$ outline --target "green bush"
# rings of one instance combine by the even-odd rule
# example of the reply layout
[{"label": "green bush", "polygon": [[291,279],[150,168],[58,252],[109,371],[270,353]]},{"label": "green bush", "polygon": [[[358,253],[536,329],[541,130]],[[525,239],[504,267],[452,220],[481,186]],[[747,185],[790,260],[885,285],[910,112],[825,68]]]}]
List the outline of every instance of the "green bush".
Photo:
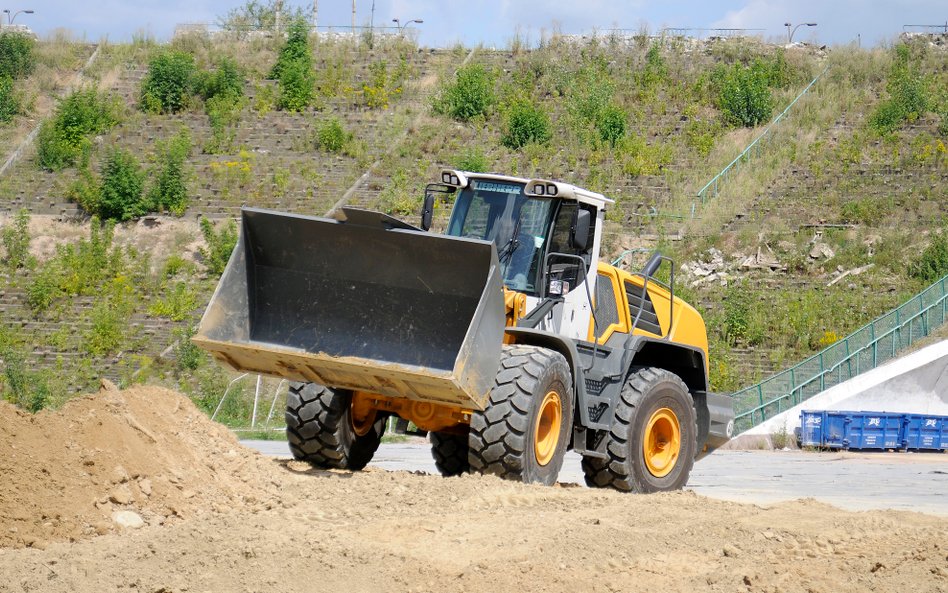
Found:
[{"label": "green bush", "polygon": [[125,329],[128,324],[128,319],[132,313],[134,308],[132,297],[134,291],[127,278],[119,276],[105,284],[91,312],[90,319],[91,324],[88,330],[83,335],[82,349],[91,356],[104,356],[121,350],[125,340]]},{"label": "green bush", "polygon": [[596,128],[599,134],[600,140],[607,142],[613,147],[625,136],[626,130],[626,123],[627,117],[625,111],[614,105],[609,105],[600,112],[596,122]]},{"label": "green bush", "polygon": [[663,57],[661,53],[661,43],[655,42],[649,48],[646,54],[646,63],[642,75],[642,85],[647,88],[654,86],[667,78],[667,68]]},{"label": "green bush", "polygon": [[143,193],[145,176],[138,162],[131,152],[121,149],[115,149],[108,156],[102,167],[101,176],[102,180],[100,201],[98,213],[103,219],[125,221],[141,216],[148,212],[148,205]]},{"label": "green bush", "polygon": [[729,68],[724,66],[717,67],[712,76],[717,88],[716,104],[730,124],[748,127],[753,127],[768,120],[773,110],[773,102],[768,84],[771,76],[766,65],[758,60],[750,67],[746,67],[737,62]]},{"label": "green bush", "polygon": [[870,117],[869,122],[870,127],[880,134],[887,134],[899,129],[904,122],[915,120],[927,111],[929,102],[924,81],[911,61],[909,46],[902,44],[896,47],[896,59],[891,68],[887,85],[888,98],[880,103]]},{"label": "green bush", "polygon": [[329,152],[337,153],[342,152],[345,147],[352,137],[351,133],[346,132],[338,118],[333,117],[327,120],[320,125],[316,134],[316,147]]},{"label": "green bush", "polygon": [[30,260],[29,248],[31,239],[29,232],[29,224],[30,220],[29,211],[24,208],[16,213],[11,224],[2,229],[2,242],[4,249],[4,262],[11,270],[26,267]]},{"label": "green bush", "polygon": [[549,115],[538,105],[525,100],[518,100],[511,107],[507,117],[506,128],[501,140],[502,144],[507,147],[516,150],[531,142],[546,144],[552,136],[552,126]]},{"label": "green bush", "polygon": [[196,370],[200,365],[203,359],[204,353],[192,342],[191,337],[197,332],[193,326],[186,326],[188,327],[173,330],[172,334],[175,337],[174,348],[175,359],[178,372],[187,372]]},{"label": "green bush", "polygon": [[206,243],[206,247],[202,247],[199,251],[209,272],[214,276],[220,276],[224,270],[236,244],[238,235],[237,226],[233,220],[229,220],[222,224],[220,230],[215,230],[213,223],[208,218],[201,218],[200,223],[201,231]]},{"label": "green bush", "polygon": [[188,204],[187,175],[185,168],[185,162],[192,149],[191,137],[185,127],[177,134],[168,140],[157,142],[156,170],[154,174],[154,183],[149,191],[148,202],[153,210],[159,212],[166,211],[179,216],[184,214]]},{"label": "green bush", "polygon": [[216,70],[212,72],[203,72],[195,76],[195,86],[198,93],[206,100],[216,97],[227,96],[241,97],[244,93],[243,83],[244,79],[243,74],[236,61],[228,57],[223,57],[217,64]]},{"label": "green bush", "polygon": [[16,32],[1,32],[0,37],[0,78],[7,77],[15,79],[27,76],[32,72],[36,64],[35,47],[35,42],[30,35]]},{"label": "green bush", "polygon": [[494,90],[495,75],[480,64],[470,64],[459,69],[456,74],[455,80],[444,85],[433,104],[433,108],[436,113],[448,116],[459,121],[469,121],[478,116],[486,116],[496,101]]},{"label": "green bush", "polygon": [[460,170],[465,171],[481,173],[487,172],[489,167],[488,160],[481,149],[475,146],[467,149],[458,156],[455,160],[455,167]]},{"label": "green bush", "polygon": [[281,48],[276,62],[269,73],[269,79],[281,80],[288,69],[302,63],[308,69],[312,70],[312,53],[309,41],[309,25],[304,18],[293,18],[288,28],[287,40]]},{"label": "green bush", "polygon": [[300,112],[310,105],[313,98],[315,86],[315,75],[311,66],[303,61],[294,61],[284,66],[281,70],[281,75],[279,81],[280,92],[278,104],[279,108],[289,111]]},{"label": "green bush", "polygon": [[74,164],[89,153],[91,142],[91,137],[105,132],[118,122],[118,107],[115,99],[108,99],[94,88],[87,88],[75,91],[60,101],[52,118],[42,124],[37,140],[38,162],[42,168],[51,171],[57,171]]},{"label": "green bush", "polygon": [[939,234],[934,236],[928,247],[923,251],[921,255],[914,263],[911,269],[911,275],[920,280],[929,283],[936,281],[948,274],[948,239],[945,234]]},{"label": "green bush", "polygon": [[150,61],[148,71],[141,84],[141,103],[142,109],[148,112],[163,113],[176,113],[185,108],[188,102],[193,86],[195,75],[194,59],[192,55],[181,51],[173,50],[164,50],[159,53]]},{"label": "green bush", "polygon": [[17,115],[21,113],[21,103],[19,95],[16,91],[12,77],[0,74],[0,122],[9,122]]}]

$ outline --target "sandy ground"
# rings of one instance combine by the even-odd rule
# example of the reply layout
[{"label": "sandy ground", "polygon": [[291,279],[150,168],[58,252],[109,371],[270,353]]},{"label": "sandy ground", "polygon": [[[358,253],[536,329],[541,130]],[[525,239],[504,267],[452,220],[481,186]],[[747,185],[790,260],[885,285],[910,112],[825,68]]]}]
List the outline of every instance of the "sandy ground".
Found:
[{"label": "sandy ground", "polygon": [[[377,469],[355,474],[314,470],[298,462],[268,459],[239,445],[231,434],[206,420],[183,396],[160,389],[143,388],[121,392],[111,391],[72,402],[59,411],[29,416],[0,404],[0,591],[262,592],[267,591],[758,591],[765,592],[948,591],[948,520],[924,514],[892,511],[846,512],[808,499],[767,507],[708,499],[690,492],[637,496],[564,485],[543,489],[476,475],[450,479]],[[140,528],[120,528],[112,518],[117,511],[133,511],[145,521]]]}]

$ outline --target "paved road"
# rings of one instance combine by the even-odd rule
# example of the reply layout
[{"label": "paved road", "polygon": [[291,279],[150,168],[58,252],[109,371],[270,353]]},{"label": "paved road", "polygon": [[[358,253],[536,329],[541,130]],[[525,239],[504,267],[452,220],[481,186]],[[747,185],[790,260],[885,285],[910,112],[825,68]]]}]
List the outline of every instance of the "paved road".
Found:
[{"label": "paved road", "polygon": [[[809,497],[849,510],[887,509],[908,510],[948,516],[948,454],[932,453],[831,453],[748,451],[718,451],[696,464],[687,487],[699,494],[719,499],[758,504],[766,504]],[[389,470],[436,472],[428,446],[420,441],[411,443],[382,445],[370,465]],[[560,482],[584,483],[578,455],[569,452],[560,475]],[[289,456],[286,443],[281,441],[242,441],[267,455],[281,457]]]}]

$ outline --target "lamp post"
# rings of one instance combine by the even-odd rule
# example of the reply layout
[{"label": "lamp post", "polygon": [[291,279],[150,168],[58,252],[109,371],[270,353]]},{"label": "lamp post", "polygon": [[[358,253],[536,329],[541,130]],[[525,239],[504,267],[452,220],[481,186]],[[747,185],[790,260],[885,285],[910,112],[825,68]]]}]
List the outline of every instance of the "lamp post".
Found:
[{"label": "lamp post", "polygon": [[802,23],[798,24],[794,27],[791,22],[787,22],[783,25],[786,26],[788,31],[788,44],[792,42],[792,38],[796,31],[802,26],[813,27],[817,26],[817,23]]},{"label": "lamp post", "polygon": [[413,19],[408,21],[403,24],[400,24],[400,20],[397,18],[391,19],[396,25],[398,32],[399,36],[401,36],[404,28],[413,23],[423,24],[424,21],[421,19]]},{"label": "lamp post", "polygon": [[20,14],[34,14],[34,10],[29,9],[21,10],[11,14],[11,12],[8,8],[1,11],[7,15],[7,24],[12,25],[15,18]]}]

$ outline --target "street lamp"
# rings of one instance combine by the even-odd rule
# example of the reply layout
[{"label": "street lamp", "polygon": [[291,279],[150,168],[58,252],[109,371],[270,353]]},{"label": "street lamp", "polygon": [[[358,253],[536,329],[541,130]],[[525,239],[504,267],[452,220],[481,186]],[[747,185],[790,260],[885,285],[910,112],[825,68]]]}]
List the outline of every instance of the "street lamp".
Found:
[{"label": "street lamp", "polygon": [[400,20],[397,18],[391,19],[396,25],[398,32],[399,36],[401,36],[403,29],[409,25],[413,23],[423,24],[424,21],[421,19],[413,19],[408,21],[403,24],[400,24]]},{"label": "street lamp", "polygon": [[1,11],[7,15],[7,24],[12,25],[15,18],[21,13],[26,14],[34,14],[34,10],[28,9],[24,10],[20,10],[16,12],[11,15],[11,11],[9,9],[5,9]]},{"label": "street lamp", "polygon": [[[788,31],[788,44],[792,42],[792,38],[796,31],[802,26],[813,27],[817,26],[817,23],[802,23],[798,24],[794,27],[791,23],[787,22],[783,25],[786,26]],[[791,27],[793,27],[792,30],[791,32]]]}]

